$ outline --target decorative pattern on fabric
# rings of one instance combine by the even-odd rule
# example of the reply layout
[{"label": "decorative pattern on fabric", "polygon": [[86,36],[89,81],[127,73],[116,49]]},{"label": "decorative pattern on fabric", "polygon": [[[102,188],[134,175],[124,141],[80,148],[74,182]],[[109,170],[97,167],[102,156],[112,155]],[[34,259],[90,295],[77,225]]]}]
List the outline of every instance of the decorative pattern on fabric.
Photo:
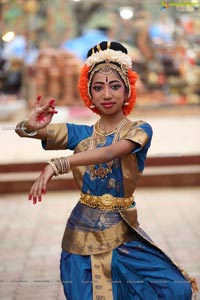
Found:
[{"label": "decorative pattern on fabric", "polygon": [[136,237],[134,233],[130,227],[123,221],[122,221],[107,229],[101,231],[91,232],[85,232],[76,230],[72,230],[66,227],[63,238],[62,243],[62,249],[70,253],[85,255],[97,254],[104,253],[113,249],[125,242],[134,240]]},{"label": "decorative pattern on fabric", "polygon": [[[109,173],[112,173],[113,159],[105,164],[106,165],[104,168],[103,164],[99,164],[97,169],[94,165],[89,166],[91,178],[93,179],[98,178],[102,179],[106,178]],[[120,136],[120,132],[127,122],[127,118],[123,118],[121,122],[119,123],[114,132],[111,133],[112,134],[114,133],[114,138],[113,136],[112,144],[118,141]],[[99,120],[94,126],[93,133],[90,146],[90,150],[92,150],[96,148],[96,140],[98,135],[103,135],[97,131],[97,124],[99,124]]]},{"label": "decorative pattern on fabric", "polygon": [[67,147],[68,136],[68,132],[66,124],[60,123],[56,124],[51,124],[47,126],[47,138],[46,143],[43,143],[45,150],[59,150],[66,149]]},{"label": "decorative pattern on fabric", "polygon": [[[138,157],[142,161],[146,158],[142,148],[146,141],[148,136],[144,129],[139,127],[146,123],[142,121],[133,122],[127,118],[127,122],[125,125],[120,131],[120,135],[119,139],[130,139],[134,142],[138,143],[137,151],[137,156],[133,152],[127,155],[120,159],[115,159],[113,166],[114,167],[112,176],[109,176],[102,181],[101,182],[101,192],[98,188],[99,184],[96,180],[91,180],[90,175],[90,171],[89,167],[81,166],[73,167],[72,170],[75,181],[79,189],[86,193],[94,195],[101,195],[98,193],[108,193],[114,196],[123,197],[129,197],[133,194],[138,179],[141,174],[138,165]],[[96,134],[96,147],[105,146],[111,144],[114,134],[105,137],[100,134]],[[75,153],[89,150],[91,136],[87,136],[89,137],[80,142],[75,149]],[[120,175],[120,168],[122,168],[122,175]],[[107,188],[107,192],[105,191],[103,187]],[[91,127],[91,134],[93,130]]]},{"label": "decorative pattern on fabric", "polygon": [[[136,186],[137,181],[141,175],[142,174],[139,170],[136,155],[134,154],[130,154],[121,158],[121,166],[123,175],[123,179],[124,197],[128,197],[133,194]],[[145,131],[137,127],[144,123],[143,121],[131,122],[133,121],[128,120],[127,124],[123,128],[120,133],[120,139],[127,139],[132,141],[136,143],[138,143],[139,147],[143,147],[147,141],[148,140],[148,136]],[[132,168],[129,167],[132,166]]]},{"label": "decorative pattern on fabric", "polygon": [[137,143],[142,146],[145,145],[148,140],[148,136],[144,131],[143,129],[139,128],[133,128],[133,129],[129,131],[127,135],[126,134],[125,138],[135,142],[136,143]]},{"label": "decorative pattern on fabric", "polygon": [[[83,177],[86,170],[86,167],[84,166],[76,166],[78,167],[73,167],[71,168],[74,180],[76,183],[80,191],[81,190],[82,190],[83,181]],[[90,141],[91,137],[88,138],[80,142],[76,148],[74,152],[75,153],[83,152],[88,150],[90,145]]]},{"label": "decorative pattern on fabric", "polygon": [[108,252],[98,255],[100,254],[93,255],[91,256],[92,270],[93,294],[93,300],[111,300],[112,298],[112,286],[111,269],[112,251],[108,251]]}]

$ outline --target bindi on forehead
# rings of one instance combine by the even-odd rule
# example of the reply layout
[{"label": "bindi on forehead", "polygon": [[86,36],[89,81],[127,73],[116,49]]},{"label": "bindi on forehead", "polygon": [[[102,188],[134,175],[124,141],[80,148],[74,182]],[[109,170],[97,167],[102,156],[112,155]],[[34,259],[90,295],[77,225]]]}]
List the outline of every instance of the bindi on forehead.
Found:
[{"label": "bindi on forehead", "polygon": [[121,80],[115,77],[105,76],[101,77],[94,78],[93,82],[92,80],[92,84],[106,84],[117,83],[121,83]]}]

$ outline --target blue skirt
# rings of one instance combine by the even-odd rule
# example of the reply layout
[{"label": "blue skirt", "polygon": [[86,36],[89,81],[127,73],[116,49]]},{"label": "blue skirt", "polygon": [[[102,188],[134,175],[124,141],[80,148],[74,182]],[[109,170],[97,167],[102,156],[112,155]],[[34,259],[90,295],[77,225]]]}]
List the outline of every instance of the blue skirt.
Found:
[{"label": "blue skirt", "polygon": [[[126,243],[113,250],[112,255],[111,271],[112,277],[112,287],[113,299],[105,299],[108,300],[120,300],[124,299],[129,300],[192,300],[192,293],[191,284],[186,280],[178,269],[163,252],[142,240]],[[60,264],[61,280],[63,285],[65,296],[67,300],[92,300],[92,275],[91,260],[90,256],[83,256],[62,251]]]}]

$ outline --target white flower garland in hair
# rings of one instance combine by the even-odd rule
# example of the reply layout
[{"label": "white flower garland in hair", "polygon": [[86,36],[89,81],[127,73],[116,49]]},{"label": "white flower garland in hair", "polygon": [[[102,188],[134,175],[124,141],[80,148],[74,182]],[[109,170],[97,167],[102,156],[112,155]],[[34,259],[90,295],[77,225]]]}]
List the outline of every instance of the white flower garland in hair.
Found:
[{"label": "white flower garland in hair", "polygon": [[86,63],[86,65],[90,67],[95,64],[102,61],[106,61],[119,63],[120,65],[124,65],[128,68],[131,68],[132,66],[132,62],[130,57],[126,54],[121,51],[117,50],[108,49],[98,52],[94,53],[89,57],[87,59],[85,63]]}]

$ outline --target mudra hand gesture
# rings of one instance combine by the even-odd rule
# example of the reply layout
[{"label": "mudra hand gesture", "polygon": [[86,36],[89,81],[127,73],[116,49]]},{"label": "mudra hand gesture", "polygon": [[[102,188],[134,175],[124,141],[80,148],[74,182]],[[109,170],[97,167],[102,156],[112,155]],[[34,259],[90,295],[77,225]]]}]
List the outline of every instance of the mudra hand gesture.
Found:
[{"label": "mudra hand gesture", "polygon": [[41,96],[38,96],[36,102],[35,108],[28,121],[26,121],[26,127],[28,131],[41,129],[44,128],[51,122],[53,115],[57,113],[57,112],[55,109],[55,101],[54,99],[48,100],[50,101],[46,104],[42,106],[40,106],[40,104]]},{"label": "mudra hand gesture", "polygon": [[41,96],[37,96],[35,108],[30,117],[28,120],[24,120],[20,122],[17,126],[15,130],[18,135],[22,137],[32,137],[40,139],[46,139],[46,127],[51,121],[53,117],[53,115],[57,113],[55,109],[55,100],[53,99],[49,100],[49,102],[41,107],[40,104]]}]

